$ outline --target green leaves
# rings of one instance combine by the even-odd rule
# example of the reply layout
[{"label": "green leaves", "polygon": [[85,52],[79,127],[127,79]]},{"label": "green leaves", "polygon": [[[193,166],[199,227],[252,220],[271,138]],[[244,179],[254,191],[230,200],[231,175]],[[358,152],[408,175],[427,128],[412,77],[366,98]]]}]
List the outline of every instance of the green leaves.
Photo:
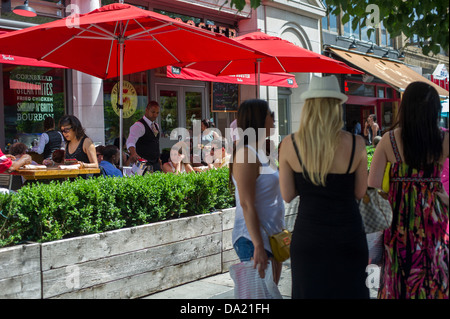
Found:
[{"label": "green leaves", "polygon": [[447,0],[436,0],[432,1],[426,0],[353,0],[326,0],[327,5],[332,8],[332,12],[338,16],[341,8],[344,13],[341,21],[345,24],[350,20],[350,16],[355,18],[354,20],[364,22],[365,18],[370,12],[367,8],[369,4],[376,5],[379,10],[379,15],[377,18],[386,28],[392,38],[403,33],[408,38],[418,37],[424,40],[416,44],[422,48],[423,54],[427,55],[431,52],[438,55],[441,46],[447,53],[449,49],[449,13]]},{"label": "green leaves", "polygon": [[234,195],[228,190],[228,168],[198,173],[182,174],[178,175],[157,173],[149,175],[124,178],[94,178],[60,182],[53,181],[49,184],[35,184],[21,188],[16,194],[0,195],[0,247],[17,244],[24,241],[44,242],[116,229],[140,225],[172,218],[206,213],[234,206]]}]

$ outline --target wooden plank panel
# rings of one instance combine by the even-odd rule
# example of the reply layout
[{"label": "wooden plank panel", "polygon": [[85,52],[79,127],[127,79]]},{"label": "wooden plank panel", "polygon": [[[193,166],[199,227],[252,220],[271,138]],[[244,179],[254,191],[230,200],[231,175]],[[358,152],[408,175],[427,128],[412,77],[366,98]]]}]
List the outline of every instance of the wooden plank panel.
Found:
[{"label": "wooden plank panel", "polygon": [[186,240],[181,242],[174,243],[141,250],[69,266],[43,272],[43,284],[44,298],[52,297],[57,295],[74,291],[139,274],[166,267],[187,262],[194,259],[216,254],[220,254],[222,245],[221,241],[222,239],[221,233]]},{"label": "wooden plank panel", "polygon": [[41,299],[41,275],[40,271],[38,271],[4,279],[0,280],[0,299]]},{"label": "wooden plank panel", "polygon": [[12,277],[40,271],[40,244],[32,244],[28,245],[22,245],[4,248],[0,249],[0,279]]},{"label": "wooden plank panel", "polygon": [[216,274],[221,273],[221,254],[214,255],[196,259],[182,264],[166,267],[136,275],[127,277],[114,281],[56,296],[53,298],[70,298],[93,299],[123,299],[138,298],[160,291],[203,278]]},{"label": "wooden plank panel", "polygon": [[175,242],[204,235],[212,234],[221,232],[221,216],[219,212],[206,215],[202,215],[166,221],[129,228],[111,231],[102,233],[42,244],[42,267],[43,271],[48,270],[116,255]]}]

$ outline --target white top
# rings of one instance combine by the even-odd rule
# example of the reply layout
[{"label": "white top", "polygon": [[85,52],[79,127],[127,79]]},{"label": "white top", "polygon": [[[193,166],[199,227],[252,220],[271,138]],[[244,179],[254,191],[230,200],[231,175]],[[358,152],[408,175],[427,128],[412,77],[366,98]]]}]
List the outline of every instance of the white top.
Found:
[{"label": "white top", "polygon": [[[143,136],[145,133],[145,128],[143,124],[139,121],[137,121],[130,127],[128,139],[127,138],[126,144],[127,150],[131,147],[136,147],[136,144],[139,138]],[[144,121],[147,123],[150,128],[153,122],[159,131],[159,127],[157,123],[150,120],[145,116],[143,116]]]},{"label": "white top", "polygon": [[[43,132],[40,137],[39,140],[37,147],[34,147],[30,150],[39,154],[42,154],[45,148],[45,146],[48,142],[49,144],[49,137],[47,133],[45,132]],[[65,149],[65,142],[63,137],[61,133],[60,134],[61,140],[61,144],[60,149]]]},{"label": "white top", "polygon": [[[278,170],[271,167],[267,157],[261,149],[258,153],[252,146],[246,146],[257,155],[262,167],[259,175],[256,180],[255,199],[255,206],[260,223],[264,228],[260,228],[264,244],[264,248],[268,251],[272,252],[270,245],[268,236],[281,232],[285,227],[284,215],[285,216],[284,202],[281,195],[279,183],[279,174]],[[246,226],[242,208],[240,204],[239,194],[236,182],[233,176],[233,181],[235,188],[236,207],[234,228],[232,234],[232,239],[233,245],[241,236],[252,240]],[[266,231],[270,233],[268,235]]]}]

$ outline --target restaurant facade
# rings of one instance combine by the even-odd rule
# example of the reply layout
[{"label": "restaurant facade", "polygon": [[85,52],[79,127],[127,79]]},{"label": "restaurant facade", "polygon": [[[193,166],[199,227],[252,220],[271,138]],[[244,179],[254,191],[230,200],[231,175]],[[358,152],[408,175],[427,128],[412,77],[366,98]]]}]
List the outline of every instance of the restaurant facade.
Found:
[{"label": "restaurant facade", "polygon": [[[42,123],[45,117],[50,116],[57,120],[65,113],[77,116],[94,142],[100,144],[110,144],[119,134],[119,112],[116,105],[118,96],[118,78],[104,80],[70,69],[11,64],[6,60],[0,63],[0,124],[0,146],[3,150],[16,141],[21,141],[31,147],[43,130]],[[161,107],[159,122],[162,131],[161,148],[169,147],[176,142],[171,132],[178,127],[190,129],[195,120],[210,119],[223,135],[227,126],[235,119],[238,105],[244,100],[256,97],[256,87],[252,85],[221,83],[195,79],[177,78],[168,66],[124,76],[124,136],[128,136],[129,127],[143,115],[145,107],[150,100],[157,100]],[[321,36],[320,21],[325,14],[325,8],[321,1],[290,1],[286,0],[265,1],[256,11],[247,6],[240,12],[219,0],[188,1],[184,0],[137,0],[124,2],[149,10],[157,12],[210,31],[220,33],[231,38],[255,31],[261,31],[273,36],[277,36],[314,52],[321,52]],[[84,13],[117,1],[84,0],[48,1],[30,1],[30,6],[34,7],[38,14],[36,18],[19,17],[10,11],[24,1],[1,0],[0,32],[7,32],[68,16],[71,12]],[[271,108],[275,112],[276,132],[273,138],[276,143],[298,127],[301,107],[300,94],[307,88],[311,74],[296,73],[295,77],[298,87],[260,86],[260,97],[268,100]],[[208,48],[195,48],[199,50],[208,50]],[[12,58],[3,54],[4,59]],[[144,51],[141,59],[146,58]]]}]

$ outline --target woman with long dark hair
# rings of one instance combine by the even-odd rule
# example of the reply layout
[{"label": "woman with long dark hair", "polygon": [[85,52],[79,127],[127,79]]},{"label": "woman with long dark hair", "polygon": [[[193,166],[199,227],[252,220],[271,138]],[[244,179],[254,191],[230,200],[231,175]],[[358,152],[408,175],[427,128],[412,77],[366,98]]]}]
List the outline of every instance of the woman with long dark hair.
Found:
[{"label": "woman with long dark hair", "polygon": [[279,177],[277,168],[271,162],[266,153],[266,138],[270,135],[274,125],[273,119],[267,102],[263,100],[254,99],[245,101],[239,107],[237,119],[237,126],[240,134],[240,138],[233,153],[232,163],[230,163],[230,178],[235,186],[236,208],[235,222],[232,234],[232,241],[236,252],[242,262],[252,260],[261,277],[264,278],[269,258],[271,261],[275,283],[278,283],[281,273],[281,263],[274,260],[268,236],[281,232],[284,227],[284,203],[281,196],[279,185]]},{"label": "woman with long dark hair", "polygon": [[87,136],[83,127],[78,118],[72,115],[64,115],[59,122],[59,127],[66,142],[65,155],[65,159],[75,159],[85,167],[88,168],[98,168],[97,156],[95,147],[91,139]]},{"label": "woman with long dark hair", "polygon": [[393,211],[392,227],[384,231],[384,248],[379,293],[378,298],[411,299],[420,298],[424,299],[449,298],[449,281],[448,272],[449,258],[448,235],[448,209],[437,194],[442,191],[441,175],[442,165],[449,154],[449,134],[440,130],[438,124],[441,108],[439,96],[435,88],[425,82],[412,82],[405,90],[400,107],[398,121],[392,130],[384,134],[373,155],[368,182],[369,186],[381,188],[386,164],[391,163],[389,178],[390,185],[389,198]]}]

